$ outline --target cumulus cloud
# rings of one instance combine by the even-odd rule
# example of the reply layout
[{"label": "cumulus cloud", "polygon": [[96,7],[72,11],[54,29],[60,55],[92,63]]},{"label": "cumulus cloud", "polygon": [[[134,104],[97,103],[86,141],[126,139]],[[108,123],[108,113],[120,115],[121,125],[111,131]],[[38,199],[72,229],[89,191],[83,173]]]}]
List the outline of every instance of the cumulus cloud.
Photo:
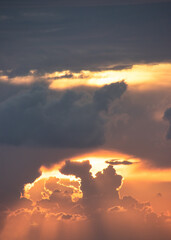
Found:
[{"label": "cumulus cloud", "polygon": [[109,85],[105,85],[105,86],[97,90],[94,95],[94,103],[97,109],[101,110],[105,110],[107,111],[109,104],[118,98],[120,98],[123,93],[125,92],[127,87],[124,81],[122,82],[114,83]]},{"label": "cumulus cloud", "polygon": [[118,189],[120,186],[122,182],[122,177],[119,175],[117,175],[113,167],[109,166],[101,172],[97,173],[95,178],[93,177],[91,171],[90,173],[91,166],[89,162],[90,161],[76,162],[66,161],[65,165],[60,169],[61,173],[69,175],[75,175],[75,176],[80,178],[81,180],[81,184],[80,188],[83,194],[83,196],[82,201],[85,207],[89,214],[93,214],[94,210],[102,207],[103,208],[107,208],[113,204],[113,203],[118,201],[119,199]]},{"label": "cumulus cloud", "polygon": [[[115,237],[122,240],[129,238],[134,240],[138,239],[143,240],[150,239],[154,240],[159,239],[169,240],[171,236],[170,227],[170,217],[165,215],[157,215],[152,209],[149,202],[142,203],[130,196],[119,197],[117,188],[121,185],[122,177],[116,174],[113,166],[109,166],[101,172],[98,172],[94,178],[90,172],[91,168],[89,161],[77,162],[66,161],[64,166],[60,170],[67,175],[75,175],[81,179],[81,189],[83,192],[83,198],[74,203],[69,199],[70,204],[68,205],[64,189],[68,187],[68,185],[64,186],[63,190],[59,190],[59,179],[55,178],[46,181],[46,186],[53,191],[49,199],[42,200],[42,203],[46,201],[46,204],[40,204],[40,201],[30,207],[24,198],[23,201],[26,205],[18,205],[18,208],[13,210],[8,213],[4,226],[0,235],[0,239],[4,240],[14,240],[19,239],[24,240],[35,239],[41,239],[45,240],[49,239],[54,240],[58,238],[65,240],[71,239],[75,240],[86,239],[96,240],[103,239],[111,240]],[[55,208],[51,204],[52,202],[64,206]],[[91,206],[93,197],[95,201]]]},{"label": "cumulus cloud", "polygon": [[[63,93],[50,90],[46,84],[34,84],[26,88],[8,87],[12,89],[12,96],[8,95],[1,101],[0,108],[0,123],[2,127],[0,134],[0,144],[19,145],[31,145],[55,147],[91,147],[98,146],[104,143],[104,122],[99,114],[101,110],[107,110],[109,104],[123,94],[126,89],[126,84],[123,82],[103,86],[100,90],[96,90],[91,94],[84,91],[72,90],[64,91]],[[21,90],[16,93],[19,89]]]},{"label": "cumulus cloud", "polygon": [[[0,174],[1,184],[0,190],[1,196],[1,202],[6,203],[16,201],[22,191],[24,184],[34,181],[40,174],[37,170],[44,164],[48,164],[62,160],[67,151],[57,151],[57,155],[49,159],[50,154],[47,150],[47,156],[40,156],[39,153],[35,154],[35,149],[31,155],[31,148],[37,147],[38,153],[42,147],[47,148],[76,148],[77,152],[82,148],[86,149],[101,146],[105,140],[105,127],[106,121],[104,117],[107,113],[107,109],[111,103],[121,96],[127,88],[125,82],[116,83],[102,87],[102,90],[85,88],[62,91],[57,91],[49,89],[47,83],[40,82],[27,85],[17,85],[1,82],[0,95],[0,144],[4,146],[4,150],[8,146],[22,147],[21,152],[13,155],[13,159],[11,159],[12,155],[8,155],[8,151],[2,150],[3,155],[0,160],[1,164]],[[98,101],[97,96],[101,97],[105,99],[101,107]],[[31,147],[28,150],[28,156],[25,151],[22,146]]]}]

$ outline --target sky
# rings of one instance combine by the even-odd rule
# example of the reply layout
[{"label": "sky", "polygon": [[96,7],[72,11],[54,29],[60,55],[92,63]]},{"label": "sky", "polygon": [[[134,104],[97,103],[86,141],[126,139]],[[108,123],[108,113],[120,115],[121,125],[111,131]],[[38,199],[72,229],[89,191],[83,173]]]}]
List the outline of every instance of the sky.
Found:
[{"label": "sky", "polygon": [[88,240],[110,240],[115,237],[119,240],[133,239],[148,240],[171,240],[171,88],[171,30],[171,1],[163,0],[90,0],[44,0],[40,1],[0,0],[0,240]]}]

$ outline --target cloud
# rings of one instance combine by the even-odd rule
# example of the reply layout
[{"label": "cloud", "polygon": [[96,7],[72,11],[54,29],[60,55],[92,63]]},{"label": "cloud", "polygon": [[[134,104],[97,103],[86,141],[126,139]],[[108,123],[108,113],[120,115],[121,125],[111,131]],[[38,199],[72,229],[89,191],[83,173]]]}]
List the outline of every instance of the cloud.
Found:
[{"label": "cloud", "polygon": [[[116,65],[121,66],[142,63],[153,63],[170,61],[170,50],[169,45],[171,40],[170,27],[170,3],[166,3],[150,4],[144,4],[128,5],[128,1],[124,0],[126,4],[121,6],[89,7],[83,8],[79,7],[61,8],[58,7],[54,8],[54,4],[59,4],[64,2],[62,1],[58,2],[54,1],[52,5],[47,1],[49,8],[43,8],[44,0],[41,4],[42,8],[37,8],[34,1],[21,2],[25,8],[19,7],[20,1],[15,4],[15,1],[4,1],[0,4],[13,7],[8,11],[2,7],[0,14],[5,16],[9,19],[4,21],[1,29],[1,33],[6,41],[1,40],[0,48],[1,54],[0,62],[1,70],[11,70],[10,76],[21,76],[30,72],[30,70],[35,69],[40,73],[47,72],[59,71],[68,69],[73,71],[88,70],[97,70],[107,68],[105,67]],[[96,1],[97,5],[106,3],[106,1]],[[94,1],[75,1],[86,4]],[[150,2],[145,0],[139,1],[135,0],[136,3],[143,2]],[[18,37],[16,42],[16,33]],[[122,3],[118,0],[117,3]],[[75,4],[72,1],[71,5]]]},{"label": "cloud", "polygon": [[[108,114],[109,119],[108,120],[106,130],[106,140],[105,144],[106,148],[110,149],[111,147],[118,151],[123,152],[135,157],[140,158],[146,161],[151,165],[159,167],[166,168],[171,166],[170,157],[171,154],[170,141],[167,140],[165,136],[168,128],[167,123],[163,118],[163,114],[170,104],[171,98],[170,92],[170,88],[164,87],[159,88],[155,89],[153,85],[148,91],[144,90],[139,90],[135,87],[136,88],[129,88],[119,102],[115,102],[110,106],[110,110]],[[165,114],[165,119],[169,121],[170,111],[169,109]],[[169,136],[170,131],[169,129],[168,136]]]},{"label": "cloud", "polygon": [[[24,206],[23,204],[14,210],[10,211],[6,219],[5,224],[0,235],[0,239],[12,240],[19,239],[29,240],[30,239],[49,239],[54,240],[58,238],[63,240],[72,239],[89,239],[94,240],[105,239],[110,240],[115,237],[122,240],[129,238],[134,240],[138,239],[142,240],[146,239],[150,239],[154,240],[159,239],[169,240],[171,235],[170,228],[170,217],[163,214],[158,216],[152,209],[149,202],[142,203],[130,196],[119,197],[117,188],[120,186],[122,177],[116,174],[113,166],[109,166],[101,172],[98,172],[94,178],[90,172],[91,166],[89,161],[77,162],[66,161],[61,171],[67,175],[73,174],[81,179],[81,186],[83,193],[83,199],[78,201],[77,203],[72,202],[73,206],[69,208],[65,205],[66,201],[65,191],[54,190],[50,198],[42,201],[42,203],[46,201],[46,205],[40,205],[40,201],[30,207]],[[59,179],[52,178],[48,184],[49,188],[58,186]],[[51,204],[52,202],[58,204],[63,204],[63,210],[60,208],[54,208]],[[92,198],[94,197],[95,202],[92,209]],[[107,203],[110,197],[110,204]],[[54,181],[56,181],[56,186],[54,185]],[[89,207],[89,213],[87,210]]]},{"label": "cloud", "polygon": [[160,192],[155,195],[160,198],[161,196],[162,198],[162,192],[161,194]]},{"label": "cloud", "polygon": [[141,210],[147,207],[150,207],[150,203],[149,202],[141,203],[139,202],[131,196],[124,196],[121,200],[120,204],[123,208],[124,206],[124,209],[139,209]]},{"label": "cloud", "polygon": [[[165,135],[167,131],[167,122],[162,119],[163,112],[170,104],[170,90],[163,88],[146,91],[141,91],[129,88],[125,92],[126,86],[123,82],[109,85],[101,88],[87,88],[73,89],[65,91],[57,91],[49,89],[47,84],[43,83],[37,83],[29,85],[15,85],[2,82],[0,90],[0,117],[1,129],[0,133],[1,151],[0,188],[1,202],[8,204],[18,199],[23,189],[24,184],[33,182],[41,173],[37,170],[43,165],[49,165],[67,158],[84,153],[101,146],[105,149],[111,148],[131,155],[132,156],[144,159],[154,166],[166,167],[170,167],[170,141],[165,140]],[[155,116],[160,112],[161,118]]]},{"label": "cloud", "polygon": [[[1,128],[0,137],[0,143],[18,146],[20,145],[58,147],[84,147],[82,148],[98,146],[104,143],[104,122],[100,115],[101,110],[107,110],[109,104],[123,94],[126,89],[126,84],[123,82],[107,85],[90,93],[87,91],[71,90],[60,92],[50,90],[46,84],[36,84],[31,85],[25,89],[23,88],[18,92],[9,97],[10,93],[0,104],[0,123],[3,128]],[[14,92],[15,88],[14,89],[10,86]]]},{"label": "cloud", "polygon": [[[87,149],[78,149],[73,148],[69,149],[64,148],[64,149],[55,148],[25,147],[18,147],[0,146],[1,155],[0,162],[1,166],[0,171],[0,196],[1,194],[0,202],[6,206],[11,205],[19,199],[20,195],[23,190],[25,184],[34,182],[36,178],[40,177],[41,174],[39,170],[42,165],[48,166],[53,163],[56,163],[63,160],[75,155],[84,153],[86,151],[90,151]],[[37,200],[41,195],[35,193],[33,193],[37,191],[32,191],[32,198],[34,194],[34,199]],[[39,184],[39,190],[41,187]],[[52,191],[54,189],[49,189]]]},{"label": "cloud", "polygon": [[126,69],[132,69],[133,65],[117,65],[112,67],[106,68],[109,70],[114,70],[118,71]]},{"label": "cloud", "polygon": [[164,115],[164,119],[168,121],[170,125],[169,129],[167,133],[167,139],[171,139],[171,108],[169,108],[165,111]]},{"label": "cloud", "polygon": [[117,159],[111,159],[113,160],[108,160],[105,162],[111,165],[132,165],[133,163],[133,162],[126,160],[122,161]]},{"label": "cloud", "polygon": [[96,91],[93,98],[94,102],[95,105],[97,109],[102,110],[107,110],[109,106],[109,104],[118,98],[120,98],[122,94],[126,91],[127,87],[127,86],[123,80],[122,82],[114,83],[109,85],[105,85],[105,86],[101,88]]},{"label": "cloud", "polygon": [[83,194],[83,198],[82,199],[84,207],[85,207],[88,214],[93,214],[94,210],[96,213],[96,209],[101,208],[107,208],[113,204],[113,203],[118,201],[119,199],[118,190],[117,190],[121,185],[122,181],[122,177],[121,176],[116,174],[116,172],[112,166],[109,166],[101,172],[98,172],[95,177],[96,178],[93,177],[91,171],[90,173],[91,166],[89,162],[90,161],[76,162],[72,162],[68,160],[65,164],[61,169],[61,173],[68,175],[75,175],[75,176],[80,178],[81,180],[81,184],[80,188]]},{"label": "cloud", "polygon": [[62,219],[68,220],[72,218],[72,215],[66,214],[68,215],[63,214],[65,215],[62,215]]},{"label": "cloud", "polygon": [[[82,179],[83,200],[76,204],[72,202],[71,189],[56,180],[47,183],[39,182],[30,192],[32,198],[38,205],[34,208],[31,201],[24,199],[20,200],[19,207],[16,203],[23,189],[24,184],[34,181],[40,174],[38,170],[41,165],[48,165],[66,159],[77,153],[101,146],[107,149],[111,148],[146,160],[154,166],[165,167],[170,167],[170,159],[171,153],[170,142],[165,139],[167,124],[161,119],[164,112],[171,100],[169,89],[151,90],[147,92],[129,89],[126,93],[126,83],[118,83],[96,89],[83,88],[66,91],[58,91],[50,90],[47,82],[30,83],[36,75],[36,80],[46,72],[61,71],[68,69],[72,72],[78,72],[83,69],[88,70],[110,69],[113,65],[115,70],[128,68],[137,63],[165,62],[170,60],[170,44],[171,40],[170,27],[170,3],[131,5],[127,3],[138,3],[138,1],[105,1],[110,6],[101,8],[96,5],[104,5],[104,1],[73,1],[42,2],[41,5],[32,1],[1,1],[0,19],[2,23],[0,27],[1,40],[0,47],[1,82],[0,87],[0,149],[1,153],[0,166],[0,202],[6,205],[15,205],[18,210],[12,210],[11,216],[5,208],[0,209],[0,225],[5,225],[1,240],[59,239],[67,239],[67,232],[70,239],[113,239],[113,235],[119,239],[155,239],[170,239],[170,233],[168,229],[170,218],[165,216],[157,216],[147,205],[142,205],[136,200],[131,197],[125,197],[121,200],[118,193],[122,178],[116,174],[115,170],[110,166],[94,178],[92,176],[90,163],[76,164],[66,161],[66,167],[70,173],[74,173]],[[86,224],[82,227],[67,227],[67,223],[61,224],[63,220],[70,223],[75,219],[84,219],[84,212],[91,214],[95,208],[94,221],[89,219],[91,224],[90,230]],[[73,4],[78,5],[94,5],[97,7],[79,8],[54,8],[54,6]],[[8,84],[12,79],[16,81],[28,80],[29,85],[20,85]],[[165,113],[165,119],[171,124],[169,108]],[[113,206],[114,211],[107,211],[116,200],[119,206]],[[73,78],[72,74],[65,74],[59,78]],[[111,6],[116,3],[126,4],[122,6]],[[170,126],[168,131],[167,138],[171,138]],[[36,73],[31,74],[32,69],[36,69]],[[141,4],[148,1],[142,0]],[[57,233],[57,229],[63,229]],[[75,233],[70,229],[76,229]]]},{"label": "cloud", "polygon": [[[162,118],[163,113],[170,102],[170,90],[164,88],[146,91],[141,91],[128,88],[125,92],[126,86],[123,82],[113,84],[99,88],[86,88],[74,89],[67,91],[57,91],[49,89],[47,84],[43,83],[37,83],[29,85],[15,85],[2,82],[0,90],[0,117],[1,129],[0,133],[1,151],[0,188],[1,202],[6,203],[16,201],[23,189],[24,184],[34,181],[41,174],[37,170],[43,165],[48,165],[69,158],[75,154],[84,153],[100,146],[124,152],[132,156],[144,159],[155,166],[166,167],[170,166],[170,141],[165,140],[165,136],[167,129],[167,123]],[[161,118],[156,117],[157,112],[161,113]]]}]

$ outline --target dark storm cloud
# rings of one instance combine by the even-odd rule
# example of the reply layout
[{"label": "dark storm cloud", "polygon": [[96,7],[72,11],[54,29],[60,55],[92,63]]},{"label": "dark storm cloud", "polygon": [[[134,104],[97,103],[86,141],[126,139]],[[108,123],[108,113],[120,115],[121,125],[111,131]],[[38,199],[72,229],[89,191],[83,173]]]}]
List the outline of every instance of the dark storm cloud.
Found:
[{"label": "dark storm cloud", "polygon": [[171,108],[170,108],[166,110],[164,114],[164,119],[168,121],[170,125],[167,135],[167,138],[170,139],[171,139]]},{"label": "dark storm cloud", "polygon": [[73,90],[68,90],[63,92],[58,92],[48,89],[47,84],[34,84],[25,89],[9,86],[9,95],[5,96],[2,96],[2,100],[0,104],[0,126],[1,124],[0,141],[1,144],[18,145],[30,145],[58,147],[91,147],[98,146],[104,143],[104,121],[99,114],[103,110],[107,111],[109,104],[113,101],[121,96],[126,91],[126,84],[123,82],[107,85],[99,89],[95,90],[92,94],[85,91]]},{"label": "dark storm cloud", "polygon": [[[101,111],[106,111],[108,105],[122,95],[126,89],[126,84],[123,82],[108,85],[103,87],[106,95],[98,89],[76,89],[57,92],[49,89],[47,83],[37,83],[27,86],[18,86],[5,83],[1,84],[0,92],[3,91],[0,100],[0,141],[1,145],[23,146],[59,148],[91,148],[101,146],[105,140],[105,125],[106,121],[101,116]],[[0,183],[1,202],[13,201],[17,199],[25,184],[33,181],[41,174],[37,172],[41,165],[50,163],[61,160],[59,153],[51,158],[48,153],[45,158],[41,153],[31,155],[33,151],[22,150],[18,157],[16,152],[13,157],[10,153],[14,151],[7,152],[2,149],[0,162],[1,166]],[[95,98],[96,93],[104,98],[105,103],[99,104]],[[62,152],[62,158],[67,153]],[[38,152],[43,151],[39,149]]]},{"label": "dark storm cloud", "polygon": [[73,71],[79,71],[83,69],[93,70],[104,69],[113,65],[131,65],[136,63],[170,61],[170,47],[171,37],[170,30],[171,20],[170,3],[157,3],[155,4],[130,5],[103,7],[54,8],[49,6],[48,8],[9,8],[11,9],[2,8],[0,12],[1,19],[0,22],[0,49],[1,53],[0,62],[0,69],[5,70],[13,70],[8,74],[11,76],[23,75],[27,73],[32,69],[36,69],[40,72],[50,72],[56,70],[60,70],[69,69]]}]

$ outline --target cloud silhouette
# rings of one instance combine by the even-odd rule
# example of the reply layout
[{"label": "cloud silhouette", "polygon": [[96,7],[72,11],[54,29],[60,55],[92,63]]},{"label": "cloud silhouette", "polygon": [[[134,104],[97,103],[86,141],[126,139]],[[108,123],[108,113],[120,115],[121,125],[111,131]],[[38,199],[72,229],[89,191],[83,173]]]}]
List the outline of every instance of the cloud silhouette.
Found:
[{"label": "cloud silhouette", "polygon": [[[34,84],[29,87],[18,88],[3,84],[6,88],[9,87],[12,91],[8,93],[2,100],[0,104],[0,122],[1,126],[0,137],[0,143],[18,146],[21,145],[57,147],[84,147],[82,148],[98,146],[104,143],[104,121],[99,114],[103,109],[107,111],[108,105],[123,94],[126,89],[126,85],[123,81],[119,83],[115,83],[105,86],[100,89],[94,90],[92,96],[84,90],[83,91],[73,90],[64,91],[63,93],[50,90],[46,84]],[[84,100],[88,97],[88,101]]]},{"label": "cloud silhouette", "polygon": [[167,139],[171,139],[171,108],[169,108],[165,111],[164,115],[164,119],[168,121],[170,125],[170,126],[168,130],[167,137],[166,135]]},{"label": "cloud silhouette", "polygon": [[106,209],[119,200],[118,188],[119,188],[122,182],[122,178],[121,176],[116,174],[116,172],[112,166],[109,166],[101,172],[98,172],[95,177],[96,178],[93,177],[91,171],[90,173],[91,166],[89,162],[90,161],[76,162],[72,162],[68,160],[69,161],[66,161],[64,166],[60,170],[62,174],[69,175],[75,175],[75,176],[80,178],[81,180],[81,184],[80,188],[83,194],[82,202],[88,213],[89,214],[93,214],[97,209],[102,207],[102,208]]},{"label": "cloud silhouette", "polygon": [[108,160],[105,162],[111,165],[132,165],[133,163],[133,162],[126,160],[120,161],[122,160],[115,159],[111,159],[113,160]]}]

